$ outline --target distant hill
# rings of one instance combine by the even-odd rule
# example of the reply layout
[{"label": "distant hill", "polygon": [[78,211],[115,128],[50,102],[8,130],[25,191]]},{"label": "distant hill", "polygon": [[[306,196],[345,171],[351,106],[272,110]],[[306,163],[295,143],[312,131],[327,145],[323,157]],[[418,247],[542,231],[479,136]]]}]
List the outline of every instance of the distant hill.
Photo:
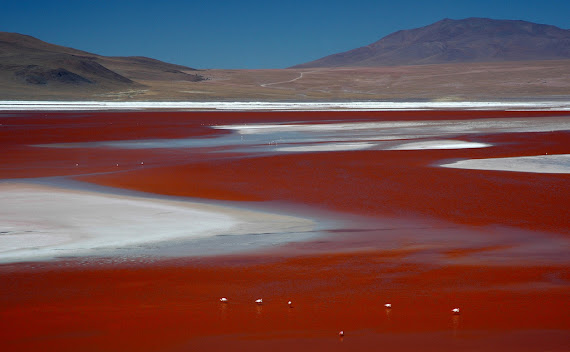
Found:
[{"label": "distant hill", "polygon": [[161,61],[143,57],[108,57],[48,43],[33,37],[16,33],[0,32],[0,99],[3,91],[10,92],[12,96],[15,92],[33,89],[37,91],[50,89],[57,90],[75,90],[79,87],[84,91],[109,91],[145,87],[139,81],[158,79],[162,80],[197,81],[204,79],[199,75],[188,71],[196,71],[188,67],[166,63]]},{"label": "distant hill", "polygon": [[[551,60],[559,56],[568,57],[568,39],[562,39],[569,32],[550,26],[536,25],[518,21],[497,21],[505,23],[504,37],[509,37],[518,54],[513,56],[513,51],[495,48],[497,54],[493,60],[482,54],[489,50],[489,30],[496,27],[480,24],[480,41],[471,39],[472,45],[455,46],[457,51],[452,50],[454,43],[473,38],[474,24],[492,20],[471,19],[461,21],[445,20],[421,29],[395,33],[377,43],[393,43],[393,50],[386,50],[382,60],[392,59],[371,67],[372,56],[366,62],[364,54],[358,64],[344,60],[343,64],[356,67],[332,67],[309,71],[302,66],[296,69],[240,70],[208,69],[198,70],[145,57],[108,57],[48,43],[26,35],[0,32],[0,100],[143,101],[423,101],[469,101],[505,99],[539,99],[568,100],[570,96],[570,58]],[[528,25],[528,34],[522,39],[512,39],[509,25]],[[409,53],[423,46],[441,48],[420,59]],[[443,57],[450,61],[437,65],[412,65],[419,63],[435,63]],[[540,60],[528,61],[516,61],[532,57],[540,52]],[[504,41],[498,32],[492,36]],[[477,52],[479,56],[469,54],[468,49]],[[439,39],[430,43],[428,37]],[[404,57],[406,52],[407,61],[395,57]],[[397,41],[408,45],[399,47]]]},{"label": "distant hill", "polygon": [[483,18],[469,18],[460,20],[446,19],[421,28],[397,31],[367,46],[332,55],[310,62],[298,65],[292,68],[359,66],[363,67],[452,63],[566,59],[570,58],[570,31],[553,26],[513,20],[498,20]]}]

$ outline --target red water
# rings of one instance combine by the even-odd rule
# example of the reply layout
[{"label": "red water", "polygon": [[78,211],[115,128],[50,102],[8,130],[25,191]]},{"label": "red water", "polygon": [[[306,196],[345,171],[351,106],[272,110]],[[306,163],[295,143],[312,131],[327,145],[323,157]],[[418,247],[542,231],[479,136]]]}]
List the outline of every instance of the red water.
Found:
[{"label": "red water", "polygon": [[[567,262],[534,262],[508,256],[508,246],[494,245],[472,247],[459,230],[456,241],[439,249],[450,261],[432,260],[421,245],[405,250],[385,250],[368,238],[367,251],[344,253],[324,252],[292,258],[285,247],[280,251],[225,257],[166,260],[132,266],[99,264],[81,265],[81,260],[28,264],[5,264],[0,267],[0,338],[7,351],[52,350],[140,350],[171,351],[202,350],[378,350],[423,350],[570,351],[570,307],[568,303],[570,272]],[[447,159],[495,157],[570,153],[570,132],[465,135],[460,139],[494,144],[491,148],[450,150],[326,152],[253,157],[172,150],[114,150],[102,148],[61,149],[29,147],[34,144],[133,139],[213,136],[225,132],[208,128],[213,124],[293,121],[320,122],[561,116],[568,113],[554,112],[423,111],[417,112],[338,112],[78,113],[20,114],[0,117],[0,144],[3,150],[0,178],[24,178],[70,174],[83,181],[156,193],[241,201],[279,200],[308,209],[323,209],[342,214],[366,215],[372,218],[423,218],[470,229],[496,226],[547,238],[568,236],[569,175],[447,169],[432,166]],[[504,263],[474,261],[468,266],[452,261],[492,252],[506,255]],[[262,307],[252,302],[261,296],[265,300]],[[450,310],[460,306],[461,314],[455,317]],[[218,301],[223,295],[231,300],[227,305]],[[382,305],[388,301],[394,306],[387,312]],[[346,332],[342,340],[337,336],[340,329]],[[286,301],[292,300],[295,308],[288,308]],[[106,174],[80,176],[97,172],[111,172]]]}]

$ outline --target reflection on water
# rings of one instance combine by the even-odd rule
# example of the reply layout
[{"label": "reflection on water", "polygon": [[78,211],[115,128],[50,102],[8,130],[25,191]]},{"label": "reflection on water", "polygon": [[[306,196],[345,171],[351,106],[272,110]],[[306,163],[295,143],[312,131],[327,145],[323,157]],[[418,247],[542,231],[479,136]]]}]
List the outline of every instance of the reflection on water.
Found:
[{"label": "reflection on water", "polygon": [[219,314],[221,320],[226,320],[228,316],[228,303],[226,302],[219,302],[218,308]]},{"label": "reflection on water", "polygon": [[260,318],[262,316],[263,310],[263,306],[261,304],[257,304],[256,307],[256,308],[255,312],[257,317]]},{"label": "reflection on water", "polygon": [[451,319],[451,323],[452,327],[453,336],[456,337],[458,332],[460,328],[460,325],[461,319],[460,315],[452,315]]},{"label": "reflection on water", "polygon": [[387,320],[390,324],[391,321],[392,315],[392,309],[390,308],[385,308],[385,312]]}]

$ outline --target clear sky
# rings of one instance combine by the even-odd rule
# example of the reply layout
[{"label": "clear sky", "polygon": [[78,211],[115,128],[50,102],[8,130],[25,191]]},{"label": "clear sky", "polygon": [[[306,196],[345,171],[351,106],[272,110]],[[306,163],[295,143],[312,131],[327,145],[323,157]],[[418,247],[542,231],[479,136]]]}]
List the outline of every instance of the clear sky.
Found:
[{"label": "clear sky", "polygon": [[421,27],[445,18],[488,17],[498,19],[517,19],[557,26],[566,29],[570,29],[570,0],[388,0],[235,0],[193,0],[189,1],[149,0],[0,0],[0,31],[16,32],[31,35],[48,42],[108,56],[144,56],[197,68],[283,68],[369,44],[397,30]]}]

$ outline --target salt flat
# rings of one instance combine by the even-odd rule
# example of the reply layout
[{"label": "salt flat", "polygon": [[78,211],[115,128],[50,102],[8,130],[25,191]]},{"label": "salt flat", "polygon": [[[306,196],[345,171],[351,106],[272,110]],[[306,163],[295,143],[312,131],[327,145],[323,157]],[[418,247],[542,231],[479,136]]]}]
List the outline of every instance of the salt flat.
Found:
[{"label": "salt flat", "polygon": [[160,102],[156,101],[136,102],[94,101],[0,101],[0,111],[50,111],[87,110],[120,110],[159,109],[194,110],[269,110],[273,111],[288,110],[292,111],[347,110],[359,111],[388,110],[439,110],[443,109],[494,110],[570,110],[570,101],[542,101],[538,102],[518,101],[507,102],[493,101],[470,102],[466,101],[458,102],[442,102],[438,101],[414,102],[369,101],[349,102],[269,102],[247,101],[221,102]]},{"label": "salt flat", "polygon": [[546,155],[528,156],[501,158],[472,159],[459,161],[452,163],[440,165],[443,167],[466,169],[522,172],[539,173],[551,173],[570,174],[570,154],[559,154],[557,155]]},{"label": "salt flat", "polygon": [[323,123],[306,123],[302,124],[288,123],[279,124],[271,123],[258,123],[227,125],[214,125],[207,128],[231,131],[232,133],[206,138],[188,138],[125,140],[73,143],[58,143],[34,145],[38,147],[61,148],[91,148],[106,147],[120,149],[194,148],[215,147],[223,147],[227,151],[255,153],[262,152],[313,152],[368,149],[381,150],[453,149],[476,148],[491,147],[489,143],[477,143],[454,139],[459,136],[489,133],[517,133],[561,131],[570,130],[570,118],[563,116],[555,117],[515,118],[503,118],[468,120],[381,121],[369,122]]},{"label": "salt flat", "polygon": [[[312,231],[313,221],[296,217],[251,211],[198,203],[150,199],[82,191],[72,191],[51,187],[14,183],[2,183],[0,189],[0,262],[8,262],[56,258],[64,256],[105,255],[111,253],[136,252],[138,247],[169,241],[185,241],[211,237],[263,233],[268,235],[272,241],[279,242],[279,233],[291,233]],[[195,248],[188,248],[188,254],[208,254],[212,249],[200,248],[200,242],[194,242]],[[231,252],[231,248],[218,248],[222,252]]]},{"label": "salt flat", "polygon": [[434,149],[456,149],[475,148],[479,148],[490,147],[490,144],[473,142],[468,142],[457,140],[432,140],[430,141],[415,142],[407,143],[403,143],[394,147],[388,148],[386,149],[391,150],[411,150]]}]

